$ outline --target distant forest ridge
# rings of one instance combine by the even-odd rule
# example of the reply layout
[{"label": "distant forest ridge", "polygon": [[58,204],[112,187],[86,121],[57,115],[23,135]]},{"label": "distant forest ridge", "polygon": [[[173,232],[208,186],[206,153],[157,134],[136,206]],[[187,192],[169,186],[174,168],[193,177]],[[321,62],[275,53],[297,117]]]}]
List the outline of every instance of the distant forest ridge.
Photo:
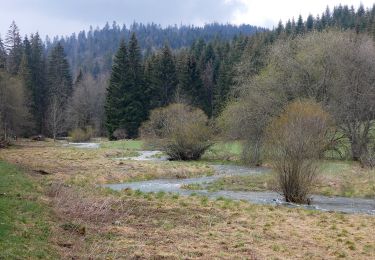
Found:
[{"label": "distant forest ridge", "polygon": [[240,25],[213,23],[202,26],[187,25],[163,27],[154,23],[147,24],[139,23],[134,23],[128,27],[124,25],[121,26],[114,21],[111,26],[108,22],[103,28],[91,28],[87,31],[84,30],[67,37],[55,37],[51,41],[47,36],[45,44],[48,51],[54,47],[58,41],[61,43],[67,55],[73,74],[77,74],[79,69],[94,74],[98,74],[110,71],[112,64],[112,59],[114,54],[118,49],[121,39],[129,39],[132,33],[135,32],[140,46],[145,57],[149,56],[153,52],[163,47],[166,42],[172,49],[189,48],[196,40],[200,39],[206,42],[219,41],[229,41],[238,36],[249,36],[259,32],[268,31],[264,28],[245,24]]}]

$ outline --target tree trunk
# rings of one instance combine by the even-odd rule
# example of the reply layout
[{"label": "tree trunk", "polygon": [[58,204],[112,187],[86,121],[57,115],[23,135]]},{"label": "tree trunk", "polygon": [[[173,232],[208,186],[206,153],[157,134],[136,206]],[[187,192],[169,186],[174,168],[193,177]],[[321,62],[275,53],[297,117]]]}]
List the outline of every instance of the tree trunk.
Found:
[{"label": "tree trunk", "polygon": [[351,143],[352,159],[355,161],[359,161],[363,154],[364,155],[367,151],[367,146],[366,142],[363,142],[363,141],[356,138],[354,138]]}]

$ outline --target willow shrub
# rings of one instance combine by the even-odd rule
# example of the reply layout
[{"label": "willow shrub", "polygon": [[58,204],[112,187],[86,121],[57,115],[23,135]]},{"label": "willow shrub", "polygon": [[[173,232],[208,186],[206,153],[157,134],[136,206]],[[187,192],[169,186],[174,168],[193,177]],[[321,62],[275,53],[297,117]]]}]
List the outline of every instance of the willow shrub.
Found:
[{"label": "willow shrub", "polygon": [[320,105],[312,101],[304,100],[306,101],[296,101],[288,105],[282,114],[272,120],[266,131],[266,146],[267,154],[277,175],[277,182],[281,192],[287,202],[302,203],[309,203],[311,199],[309,196],[316,181],[318,170],[318,166],[317,162],[322,151],[325,147],[330,123],[330,116],[322,109]]},{"label": "willow shrub", "polygon": [[210,126],[208,118],[202,110],[183,104],[172,104],[166,107],[154,109],[150,115],[150,119],[141,126],[141,135],[148,145],[163,151],[169,156],[171,160],[198,160],[212,144],[211,140],[213,132]]}]

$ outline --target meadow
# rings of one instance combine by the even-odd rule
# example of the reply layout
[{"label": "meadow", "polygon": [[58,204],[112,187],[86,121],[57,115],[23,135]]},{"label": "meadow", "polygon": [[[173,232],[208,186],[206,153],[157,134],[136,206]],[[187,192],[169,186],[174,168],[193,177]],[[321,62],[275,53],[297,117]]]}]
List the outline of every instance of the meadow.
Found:
[{"label": "meadow", "polygon": [[[22,255],[30,259],[83,258],[104,259],[128,258],[147,259],[205,259],[210,258],[233,259],[330,259],[342,258],[370,259],[375,257],[375,217],[370,215],[335,213],[268,205],[257,205],[242,201],[236,201],[220,198],[213,200],[198,195],[186,196],[162,192],[146,193],[134,190],[115,191],[101,187],[102,184],[128,182],[164,178],[187,178],[214,174],[211,165],[223,162],[239,164],[239,144],[218,144],[203,156],[203,160],[196,162],[164,162],[120,160],[114,158],[135,155],[144,148],[142,141],[129,141],[109,142],[102,140],[100,149],[79,149],[50,141],[36,142],[21,140],[13,147],[0,150],[0,217],[0,259]],[[357,164],[344,161],[323,161],[321,178],[325,185],[316,188],[317,193],[344,196],[373,198],[374,172],[361,169]],[[210,189],[257,190],[267,190],[271,188],[271,173],[255,177],[237,177],[218,181]]]}]

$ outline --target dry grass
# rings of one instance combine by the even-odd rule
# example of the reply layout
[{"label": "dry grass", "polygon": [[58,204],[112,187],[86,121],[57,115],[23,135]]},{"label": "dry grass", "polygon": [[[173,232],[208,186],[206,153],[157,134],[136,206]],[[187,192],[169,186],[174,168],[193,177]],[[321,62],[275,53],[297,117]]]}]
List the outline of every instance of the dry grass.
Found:
[{"label": "dry grass", "polygon": [[[105,156],[106,150],[89,151],[58,147],[34,147],[24,146],[19,148],[0,151],[0,157],[31,169],[41,169],[53,174],[37,177],[45,191],[45,195],[42,199],[53,209],[56,221],[51,227],[53,231],[51,242],[56,245],[62,258],[69,259],[204,259],[332,259],[341,257],[352,259],[375,259],[375,218],[371,216],[326,213],[281,207],[253,205],[248,203],[223,200],[211,201],[203,197],[182,197],[162,193],[148,194],[132,191],[114,192],[109,190],[96,188],[95,184],[119,180],[117,176],[126,166],[133,179],[145,175],[152,167],[159,168],[160,173],[151,176],[156,177],[163,174],[161,169],[170,165],[125,162],[122,166]],[[91,180],[85,185],[77,185],[71,180],[75,176],[81,176],[83,180]],[[203,165],[180,165],[178,167],[194,168],[197,174]]]},{"label": "dry grass", "polygon": [[18,145],[10,149],[0,150],[0,158],[17,165],[25,166],[29,170],[42,170],[51,173],[50,178],[68,183],[80,185],[96,184],[115,183],[138,180],[143,180],[159,178],[183,178],[206,175],[212,174],[212,169],[208,166],[197,163],[193,164],[181,162],[168,162],[164,163],[131,161],[116,161],[112,157],[123,157],[124,150],[114,149],[79,149],[67,147],[62,147],[61,144],[53,144],[53,142],[32,142],[24,141],[18,143]]}]

